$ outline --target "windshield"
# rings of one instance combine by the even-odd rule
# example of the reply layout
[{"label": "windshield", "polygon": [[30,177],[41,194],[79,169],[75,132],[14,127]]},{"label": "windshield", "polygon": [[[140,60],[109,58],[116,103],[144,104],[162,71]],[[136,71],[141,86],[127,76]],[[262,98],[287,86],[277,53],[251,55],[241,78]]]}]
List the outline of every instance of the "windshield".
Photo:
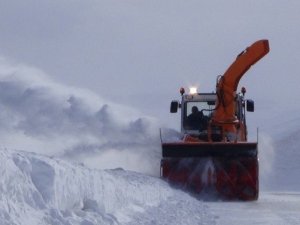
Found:
[{"label": "windshield", "polygon": [[185,130],[207,130],[207,126],[208,122],[210,119],[213,111],[215,107],[215,102],[213,101],[199,101],[195,102],[191,101],[190,102],[186,102],[185,105],[184,110],[185,108],[184,115],[184,119],[183,117],[184,122],[183,125]]}]

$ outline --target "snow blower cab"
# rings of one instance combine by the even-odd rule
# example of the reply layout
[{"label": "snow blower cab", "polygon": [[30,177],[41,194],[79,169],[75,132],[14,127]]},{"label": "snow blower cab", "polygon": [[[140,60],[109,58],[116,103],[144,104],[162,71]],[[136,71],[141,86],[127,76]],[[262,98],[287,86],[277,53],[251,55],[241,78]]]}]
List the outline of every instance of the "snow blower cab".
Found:
[{"label": "snow blower cab", "polygon": [[190,93],[186,94],[184,88],[179,89],[182,97],[180,101],[172,101],[170,109],[171,113],[175,113],[180,110],[181,114],[181,131],[182,137],[179,141],[166,142],[162,142],[161,176],[172,184],[185,189],[201,194],[212,194],[223,199],[254,200],[258,199],[258,157],[257,142],[248,142],[247,137],[246,111],[254,112],[254,101],[244,99],[246,90],[242,88],[240,93],[236,93],[237,87],[240,79],[250,67],[269,52],[268,40],[261,40],[256,42],[238,55],[236,59],[223,75],[217,78],[216,93],[198,93],[195,88],[190,89]]},{"label": "snow blower cab", "polygon": [[190,88],[190,94],[185,94],[184,88],[180,88],[180,93],[182,93],[182,97],[181,102],[177,101],[171,101],[170,112],[173,113],[177,113],[178,109],[182,110],[181,111],[181,133],[185,134],[189,134],[196,137],[207,139],[207,126],[212,116],[212,113],[215,108],[216,100],[216,94],[197,93],[197,88]]},{"label": "snow blower cab", "polygon": [[170,111],[172,113],[177,113],[179,109],[181,113],[181,132],[184,136],[185,139],[194,140],[195,142],[206,141],[204,142],[211,141],[217,142],[224,141],[247,141],[246,112],[254,112],[254,101],[249,99],[245,101],[244,97],[247,90],[243,87],[241,90],[241,93],[237,94],[235,98],[236,104],[235,117],[236,115],[236,122],[239,121],[239,125],[236,132],[230,132],[222,133],[218,126],[212,126],[211,122],[215,111],[217,99],[217,93],[198,93],[196,87],[192,87],[189,94],[185,94],[185,89],[181,87],[180,92],[182,96],[181,102],[175,100],[171,102]]}]

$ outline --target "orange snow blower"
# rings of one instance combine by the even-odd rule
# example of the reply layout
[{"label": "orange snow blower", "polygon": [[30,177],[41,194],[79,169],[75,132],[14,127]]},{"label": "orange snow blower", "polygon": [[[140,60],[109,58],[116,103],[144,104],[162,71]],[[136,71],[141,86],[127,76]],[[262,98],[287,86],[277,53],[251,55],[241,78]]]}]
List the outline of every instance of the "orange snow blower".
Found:
[{"label": "orange snow blower", "polygon": [[266,55],[269,51],[269,45],[268,40],[261,40],[256,42],[239,54],[236,59],[223,75],[217,78],[216,93],[198,93],[196,89],[191,89],[189,94],[186,94],[184,88],[180,88],[180,92],[182,97],[181,102],[172,100],[170,109],[171,113],[176,113],[180,108],[181,112],[181,133],[182,137],[177,141],[167,142],[162,142],[161,176],[169,182],[181,188],[190,190],[196,193],[212,193],[223,199],[232,200],[257,200],[259,191],[258,168],[258,155],[257,142],[247,142],[246,111],[250,112],[254,112],[254,101],[245,98],[246,89],[242,88],[241,93],[236,93],[239,82],[242,77],[250,67]]}]

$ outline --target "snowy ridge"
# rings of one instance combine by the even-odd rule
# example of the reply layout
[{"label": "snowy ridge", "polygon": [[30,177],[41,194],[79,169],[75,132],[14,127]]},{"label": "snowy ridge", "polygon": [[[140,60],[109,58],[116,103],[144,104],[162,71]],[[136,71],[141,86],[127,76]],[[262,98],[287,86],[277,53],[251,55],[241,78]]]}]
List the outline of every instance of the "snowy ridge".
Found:
[{"label": "snowy ridge", "polygon": [[[79,224],[83,225],[98,224],[141,224],[150,224],[154,221],[161,221],[166,209],[178,221],[183,224],[186,219],[181,218],[182,213],[186,214],[195,213],[188,219],[193,224],[200,219],[203,207],[202,203],[184,193],[172,189],[160,179],[120,169],[110,170],[95,170],[89,169],[79,164],[72,164],[59,160],[24,152],[0,150],[0,170],[2,177],[0,185],[1,194],[0,205],[0,218],[1,224],[58,224]],[[175,209],[181,205],[192,205],[189,210],[179,213]],[[154,212],[157,217],[153,218]]]},{"label": "snowy ridge", "polygon": [[[33,218],[37,218],[47,224],[73,224],[77,221],[84,220],[89,221],[90,216],[93,220],[90,222],[104,224],[117,224],[118,220],[110,215],[119,213],[122,220],[126,220],[125,216],[121,215],[122,210],[130,204],[138,210],[138,205],[157,205],[161,198],[169,196],[167,190],[155,190],[153,180],[144,178],[141,176],[131,174],[131,180],[127,180],[126,172],[122,171],[103,171],[91,170],[79,165],[74,165],[58,160],[53,160],[33,154],[25,155],[19,152],[1,151],[1,173],[5,178],[2,182],[2,193],[7,199],[8,203],[14,202],[13,208],[10,203],[3,217],[8,217],[7,224],[23,224],[23,220],[26,216],[21,214],[23,213],[28,215],[28,211],[33,211],[29,213],[38,214]],[[28,221],[28,224],[37,224],[37,221]],[[143,182],[137,183],[141,178]],[[146,194],[151,192],[151,196]]]}]

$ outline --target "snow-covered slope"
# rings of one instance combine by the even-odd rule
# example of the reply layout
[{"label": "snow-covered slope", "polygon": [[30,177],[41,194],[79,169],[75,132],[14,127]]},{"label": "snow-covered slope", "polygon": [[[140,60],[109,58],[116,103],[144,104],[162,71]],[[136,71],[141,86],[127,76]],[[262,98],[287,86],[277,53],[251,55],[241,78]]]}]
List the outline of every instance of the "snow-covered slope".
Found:
[{"label": "snow-covered slope", "polygon": [[30,153],[5,150],[0,150],[0,169],[1,177],[0,188],[1,192],[0,205],[0,224],[22,224],[26,225],[43,224],[79,224],[83,225],[100,224],[167,224],[170,218],[178,224],[195,224],[205,219],[207,223],[211,220],[208,216],[201,218],[202,214],[209,214],[201,202],[180,191],[171,189],[166,183],[157,178],[119,169],[111,170],[92,170],[78,164],[71,164],[67,162]]}]

